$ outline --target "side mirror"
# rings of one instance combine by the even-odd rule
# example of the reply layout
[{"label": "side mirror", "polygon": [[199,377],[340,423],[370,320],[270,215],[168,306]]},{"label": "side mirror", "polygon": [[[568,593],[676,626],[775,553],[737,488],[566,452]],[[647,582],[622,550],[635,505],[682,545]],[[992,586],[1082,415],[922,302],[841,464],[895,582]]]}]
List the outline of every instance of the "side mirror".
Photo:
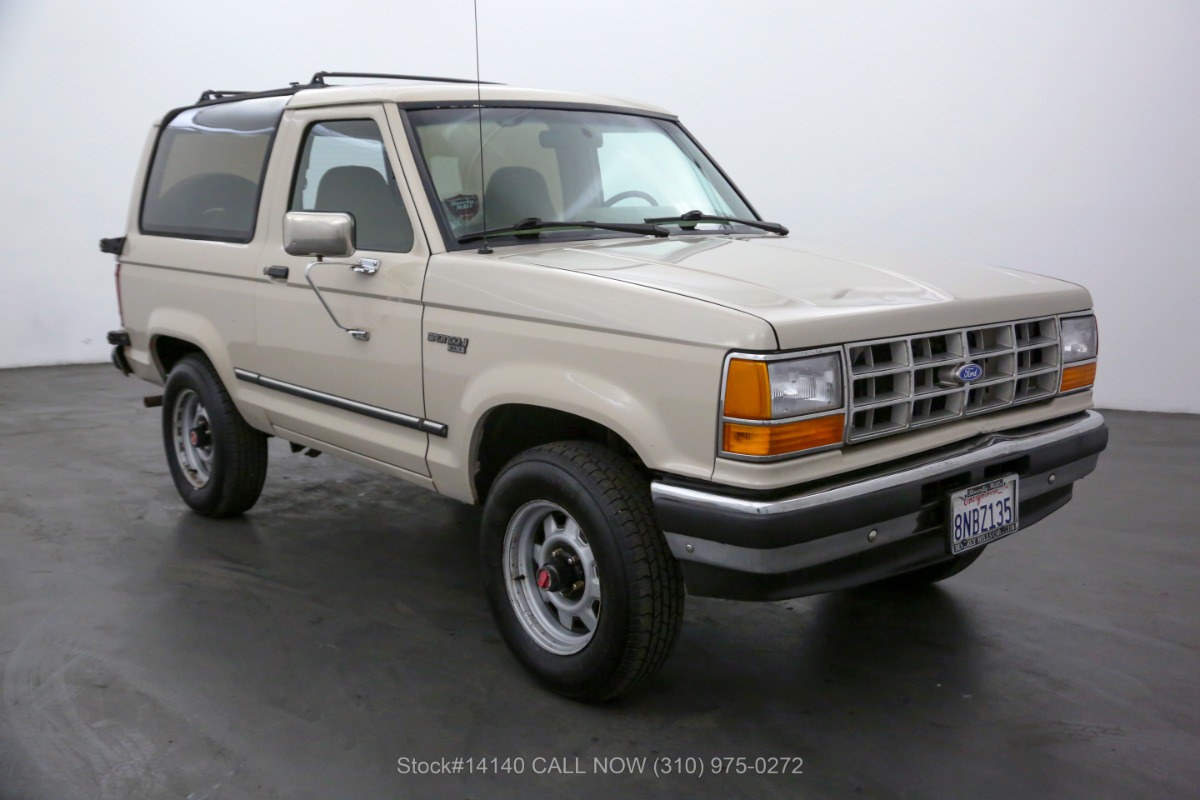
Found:
[{"label": "side mirror", "polygon": [[285,214],[283,226],[284,249],[289,255],[324,257],[346,257],[356,250],[354,220],[350,214],[291,211]]}]

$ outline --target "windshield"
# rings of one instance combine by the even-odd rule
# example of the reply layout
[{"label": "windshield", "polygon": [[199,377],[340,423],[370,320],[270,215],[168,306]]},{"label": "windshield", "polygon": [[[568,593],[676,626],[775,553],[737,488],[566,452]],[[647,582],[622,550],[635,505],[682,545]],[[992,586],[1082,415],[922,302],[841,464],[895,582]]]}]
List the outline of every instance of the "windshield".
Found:
[{"label": "windshield", "polygon": [[[443,108],[409,111],[417,142],[436,196],[431,199],[451,244],[485,228],[505,228],[528,219],[606,223],[643,223],[646,218],[675,217],[695,210],[712,216],[755,219],[755,215],[711,161],[674,122],[648,117],[599,111],[538,108],[486,108],[482,110],[483,165],[487,181],[482,180],[480,161],[480,117],[475,108]],[[545,237],[576,239],[616,235],[603,230],[547,231]],[[704,222],[698,226],[702,231],[742,229],[732,223]]]}]

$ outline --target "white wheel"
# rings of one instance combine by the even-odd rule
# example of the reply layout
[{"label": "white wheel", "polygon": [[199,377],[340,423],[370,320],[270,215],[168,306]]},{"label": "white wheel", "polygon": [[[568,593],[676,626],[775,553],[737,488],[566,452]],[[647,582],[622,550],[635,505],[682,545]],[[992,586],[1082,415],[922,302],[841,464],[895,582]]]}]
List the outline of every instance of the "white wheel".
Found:
[{"label": "white wheel", "polygon": [[558,505],[544,500],[528,502],[518,510],[509,523],[504,540],[504,580],[518,620],[528,634],[547,651],[560,655],[568,655],[579,652],[592,640],[601,611],[601,585],[597,562],[586,535],[577,521]]}]

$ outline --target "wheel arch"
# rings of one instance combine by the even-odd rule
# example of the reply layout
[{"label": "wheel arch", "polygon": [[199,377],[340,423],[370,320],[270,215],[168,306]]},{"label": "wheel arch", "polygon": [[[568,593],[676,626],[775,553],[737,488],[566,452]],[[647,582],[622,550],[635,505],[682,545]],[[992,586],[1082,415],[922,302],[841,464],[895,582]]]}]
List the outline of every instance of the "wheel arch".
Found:
[{"label": "wheel arch", "polygon": [[533,447],[558,441],[571,440],[591,441],[608,447],[627,459],[640,471],[646,471],[645,463],[636,450],[624,437],[603,423],[554,407],[523,403],[504,403],[489,409],[477,422],[471,439],[469,463],[473,465],[471,480],[477,502],[483,502],[502,467],[516,455]]},{"label": "wheel arch", "polygon": [[250,425],[263,432],[272,433],[270,422],[256,405],[247,401],[236,377],[226,341],[208,317],[176,308],[166,307],[155,310],[148,321],[149,349],[152,361],[164,383],[172,369],[179,360],[190,354],[200,354],[211,363],[239,411]]},{"label": "wheel arch", "polygon": [[178,361],[187,355],[194,353],[209,357],[197,343],[176,336],[164,334],[157,334],[151,337],[150,348],[155,365],[164,380]]},{"label": "wheel arch", "polygon": [[150,316],[146,327],[150,337],[150,350],[155,363],[164,379],[178,359],[192,352],[197,352],[203,355],[211,362],[227,385],[232,376],[232,365],[224,344],[225,340],[209,318],[193,312],[168,306],[155,309]]}]

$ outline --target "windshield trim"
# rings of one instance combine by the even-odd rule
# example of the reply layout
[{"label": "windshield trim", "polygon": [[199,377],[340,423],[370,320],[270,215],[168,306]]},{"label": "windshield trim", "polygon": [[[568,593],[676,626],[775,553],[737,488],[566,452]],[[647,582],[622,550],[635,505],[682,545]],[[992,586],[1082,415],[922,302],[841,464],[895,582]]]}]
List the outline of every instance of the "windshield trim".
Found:
[{"label": "windshield trim", "polygon": [[[458,252],[480,249],[481,239],[460,244],[431,199],[437,197],[430,171],[423,155],[409,111],[436,109],[475,108],[477,104],[469,101],[415,101],[397,103],[411,154],[416,165],[426,200],[433,214],[445,251]],[[592,111],[649,118],[672,123],[704,155],[750,212],[755,220],[763,220],[758,211],[721,166],[675,115],[648,110],[586,103],[519,101],[486,101],[483,108],[515,108]],[[490,237],[486,240],[489,245],[506,246],[528,245],[536,241],[547,242],[587,241],[617,238],[645,238],[617,232],[598,230],[564,230],[555,232],[537,240],[509,235]],[[717,231],[695,232],[713,234]]]},{"label": "windshield trim", "polygon": [[[510,100],[488,100],[482,107],[487,108],[519,108],[582,111],[623,114],[633,116],[639,116],[678,122],[678,116],[667,112],[660,112],[649,109],[592,103],[559,101],[558,102]],[[441,109],[476,108],[478,104],[473,100],[437,101],[428,100],[416,101],[401,101],[397,103],[401,111]]]}]

